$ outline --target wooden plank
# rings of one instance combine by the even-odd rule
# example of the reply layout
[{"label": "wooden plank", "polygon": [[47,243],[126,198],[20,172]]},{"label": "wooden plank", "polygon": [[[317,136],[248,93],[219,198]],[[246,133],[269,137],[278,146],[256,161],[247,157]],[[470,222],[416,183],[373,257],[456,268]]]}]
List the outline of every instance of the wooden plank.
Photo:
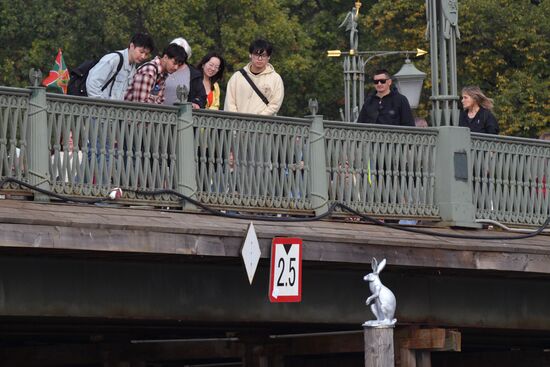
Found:
[{"label": "wooden plank", "polygon": [[409,338],[403,341],[402,348],[418,350],[443,351],[461,351],[461,336],[460,332],[441,328],[432,328],[430,329],[416,329],[411,331]]},{"label": "wooden plank", "polygon": [[417,351],[416,354],[417,363],[417,367],[431,367],[431,352],[429,351]]},{"label": "wooden plank", "polygon": [[[0,199],[0,222],[2,229],[0,236],[0,246],[18,247],[58,248],[109,251],[151,252],[185,254],[201,254],[215,256],[234,256],[239,252],[233,246],[242,243],[249,220],[216,217],[211,215],[77,205],[48,204]],[[459,239],[444,239],[433,236],[406,233],[387,228],[364,224],[325,221],[321,222],[281,223],[254,221],[264,256],[274,236],[300,236],[308,246],[304,247],[304,260],[363,264],[369,263],[372,257],[387,257],[390,265],[528,272],[537,273],[550,273],[550,249],[547,238],[542,236],[518,242],[513,245],[483,241]],[[486,233],[489,231],[459,231],[459,233]],[[452,230],[437,229],[441,233],[456,233]],[[57,232],[61,232],[68,237],[62,239]]]},{"label": "wooden plank", "polygon": [[328,335],[317,335],[297,337],[287,338],[280,338],[274,339],[275,343],[281,343],[280,351],[286,355],[305,355],[326,354],[349,353],[364,352],[364,344],[363,335],[360,331],[356,333],[352,333]]},{"label": "wooden plank", "polygon": [[445,329],[441,328],[432,329],[420,329],[412,330],[410,335],[408,339],[404,341],[402,347],[410,349],[439,349],[444,347],[445,343]]},{"label": "wooden plank", "polygon": [[416,367],[416,352],[413,350],[405,348],[400,348],[400,359],[399,364],[396,364],[396,366],[405,367]]},{"label": "wooden plank", "polygon": [[[245,227],[249,221],[204,215],[178,213],[154,210],[138,210],[134,209],[87,206],[41,204],[6,200],[2,200],[0,206],[0,222],[9,223],[18,223],[17,218],[29,223],[58,225],[69,224],[112,226],[138,226],[142,228],[153,228],[179,232],[184,223],[186,228],[223,228],[230,232],[234,226]],[[334,222],[326,221],[322,222],[280,223],[254,221],[259,225],[263,226],[265,233],[269,235],[277,235],[300,232],[307,238],[323,238],[327,241],[341,241],[343,237],[348,242],[389,244],[399,242],[406,242],[408,246],[420,247],[425,246],[445,248],[463,246],[465,241],[470,249],[478,249],[499,251],[506,249],[510,252],[517,248],[527,248],[524,246],[531,244],[535,246],[531,250],[548,251],[547,242],[538,237],[510,245],[509,241],[497,242],[470,241],[457,239],[446,239],[438,237],[398,231],[393,229],[364,224]],[[481,232],[488,232],[492,235],[507,234],[493,231],[472,231],[468,232],[445,229],[429,229],[437,233],[479,234]],[[16,213],[11,209],[15,207],[19,208]],[[35,215],[42,211],[44,215]]]}]

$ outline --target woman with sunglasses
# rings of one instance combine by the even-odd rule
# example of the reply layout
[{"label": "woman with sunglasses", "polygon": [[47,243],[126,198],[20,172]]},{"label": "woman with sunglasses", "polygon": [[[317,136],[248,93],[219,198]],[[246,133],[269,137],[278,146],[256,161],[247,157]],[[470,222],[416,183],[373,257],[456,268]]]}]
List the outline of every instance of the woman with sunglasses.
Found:
[{"label": "woman with sunglasses", "polygon": [[203,83],[207,96],[206,109],[220,110],[220,90],[218,81],[222,79],[225,68],[225,60],[220,55],[215,52],[210,52],[202,58],[195,68],[202,72],[203,78]]},{"label": "woman with sunglasses", "polygon": [[415,126],[414,119],[409,103],[406,97],[399,93],[396,88],[392,88],[392,81],[389,72],[384,69],[375,72],[374,76],[372,80],[376,91],[366,96],[362,109],[356,122],[363,123],[408,126]]},{"label": "woman with sunglasses", "polygon": [[468,127],[473,132],[480,133],[495,134],[499,134],[499,128],[498,121],[492,113],[493,103],[492,99],[485,96],[478,86],[467,86],[462,89],[462,101],[463,109],[460,114],[459,119],[459,126]]}]

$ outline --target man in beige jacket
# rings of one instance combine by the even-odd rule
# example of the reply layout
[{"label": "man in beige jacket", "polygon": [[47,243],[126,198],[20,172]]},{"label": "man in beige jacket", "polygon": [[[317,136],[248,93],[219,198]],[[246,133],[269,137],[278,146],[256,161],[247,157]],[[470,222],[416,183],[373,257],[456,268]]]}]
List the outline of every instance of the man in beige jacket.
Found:
[{"label": "man in beige jacket", "polygon": [[269,42],[259,39],[254,41],[250,44],[249,51],[250,62],[242,69],[235,72],[230,79],[227,85],[226,96],[224,107],[225,111],[254,114],[267,115],[275,115],[281,107],[284,96],[284,87],[282,78],[275,70],[269,62],[272,51],[272,46]]}]

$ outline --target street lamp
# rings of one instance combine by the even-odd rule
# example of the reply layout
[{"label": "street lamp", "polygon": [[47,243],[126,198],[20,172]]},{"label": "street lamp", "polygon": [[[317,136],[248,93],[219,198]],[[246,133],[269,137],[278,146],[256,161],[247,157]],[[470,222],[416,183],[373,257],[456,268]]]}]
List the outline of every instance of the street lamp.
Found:
[{"label": "street lamp", "polygon": [[412,109],[416,109],[418,106],[423,83],[423,82],[427,74],[417,69],[407,56],[405,63],[398,72],[394,76],[398,90],[402,94],[407,98]]},{"label": "street lamp", "polygon": [[[350,51],[332,50],[327,51],[327,57],[335,57],[346,56],[343,63],[344,79],[344,90],[345,110],[340,112],[343,121],[354,121],[356,120],[364,102],[365,76],[365,67],[368,62],[375,57],[379,57],[400,54],[405,54],[409,63],[408,54],[416,54],[417,57],[426,54],[426,51],[419,49],[415,51],[362,51],[358,50],[358,32],[357,28],[358,24],[357,20],[362,2],[356,0],[355,5],[338,28],[346,26],[345,30],[350,32]],[[403,87],[401,88],[411,104],[417,107],[423,80],[426,74],[419,71],[411,64],[410,66],[418,73],[422,74],[422,80],[414,85],[415,91],[408,81],[411,76],[412,70],[407,69],[403,69],[398,73],[401,78]],[[417,76],[414,80],[419,80]]]},{"label": "street lamp", "polygon": [[[422,88],[422,84],[426,74],[416,69],[409,59],[409,55],[412,54],[418,57],[425,55],[427,51],[417,48],[416,50],[395,50],[357,51],[352,49],[350,52],[337,50],[331,50],[327,51],[327,57],[336,57],[345,56],[344,65],[345,111],[341,111],[342,121],[355,121],[362,107],[364,100],[364,94],[365,68],[368,62],[376,57],[383,57],[393,55],[406,55],[407,59],[400,71],[395,75],[400,93],[404,94],[407,98],[412,108],[417,108]],[[405,87],[400,88],[399,83],[400,78]],[[412,80],[417,82],[411,85]],[[420,74],[422,77],[419,81]]]}]

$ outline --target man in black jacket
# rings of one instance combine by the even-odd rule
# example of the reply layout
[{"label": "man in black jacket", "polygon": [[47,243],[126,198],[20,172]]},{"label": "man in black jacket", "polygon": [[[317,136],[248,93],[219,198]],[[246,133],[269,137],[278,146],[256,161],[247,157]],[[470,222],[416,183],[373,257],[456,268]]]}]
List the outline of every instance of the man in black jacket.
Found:
[{"label": "man in black jacket", "polygon": [[399,93],[396,88],[392,88],[392,81],[390,75],[387,70],[382,69],[375,72],[373,80],[376,92],[368,95],[366,99],[356,122],[364,123],[409,126],[415,126],[413,115],[407,98]]}]

